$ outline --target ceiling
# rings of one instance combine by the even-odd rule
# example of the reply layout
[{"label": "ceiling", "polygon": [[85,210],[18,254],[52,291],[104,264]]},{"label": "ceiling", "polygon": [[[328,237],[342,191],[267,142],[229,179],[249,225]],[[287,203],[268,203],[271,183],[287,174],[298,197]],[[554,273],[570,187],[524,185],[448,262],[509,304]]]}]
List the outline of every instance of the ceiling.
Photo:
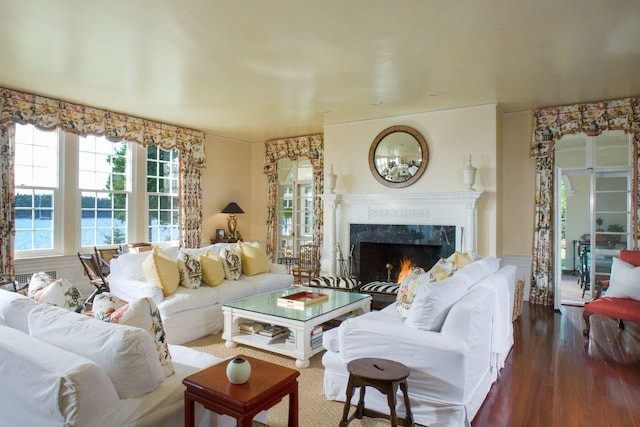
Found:
[{"label": "ceiling", "polygon": [[551,106],[640,95],[640,2],[636,0],[488,0],[482,1],[466,0],[315,0],[134,0],[2,0],[0,19],[0,86],[202,130],[208,134],[248,142],[322,132],[323,125],[469,106],[496,103],[507,113]]}]

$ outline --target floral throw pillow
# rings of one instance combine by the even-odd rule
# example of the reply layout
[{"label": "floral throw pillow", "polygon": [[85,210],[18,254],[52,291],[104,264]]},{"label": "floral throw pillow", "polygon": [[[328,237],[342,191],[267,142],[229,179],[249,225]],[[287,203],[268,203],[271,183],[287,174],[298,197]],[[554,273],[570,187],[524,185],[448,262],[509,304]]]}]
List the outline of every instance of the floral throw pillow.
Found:
[{"label": "floral throw pillow", "polygon": [[159,357],[159,360],[166,377],[172,375],[175,371],[174,367],[167,343],[164,329],[158,308],[150,298],[142,298],[129,303],[109,293],[103,293],[96,296],[93,303],[93,316],[98,319],[107,322],[126,325],[140,328],[149,332],[154,340]]},{"label": "floral throw pillow", "polygon": [[455,272],[455,265],[452,263],[444,259],[440,259],[428,272],[431,282],[444,280],[450,276]]},{"label": "floral throw pillow", "polygon": [[28,289],[28,296],[33,298],[35,293],[39,290],[53,283],[56,279],[50,276],[44,272],[40,272],[38,273],[34,273],[31,278],[29,282]]},{"label": "floral throw pillow", "polygon": [[239,253],[236,249],[228,247],[229,248],[222,248],[219,255],[223,260],[223,266],[225,274],[225,278],[228,280],[238,280],[242,274],[242,270],[241,257]]},{"label": "floral throw pillow", "polygon": [[42,303],[48,304],[64,308],[71,311],[80,313],[83,309],[83,300],[80,291],[67,280],[62,278],[57,280],[52,278],[45,273],[41,272],[33,275],[30,281],[28,291],[28,295],[36,301]]},{"label": "floral throw pillow", "polygon": [[409,312],[418,288],[424,283],[428,283],[428,277],[422,268],[416,268],[403,279],[399,287],[396,299],[396,310],[401,317],[406,318]]}]

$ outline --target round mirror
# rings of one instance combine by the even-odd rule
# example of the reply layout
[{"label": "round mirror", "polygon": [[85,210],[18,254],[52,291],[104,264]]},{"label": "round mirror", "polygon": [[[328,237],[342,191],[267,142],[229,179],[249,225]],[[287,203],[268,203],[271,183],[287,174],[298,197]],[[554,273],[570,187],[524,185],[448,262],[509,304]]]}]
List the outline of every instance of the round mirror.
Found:
[{"label": "round mirror", "polygon": [[407,126],[392,126],[379,133],[372,143],[369,153],[369,166],[374,177],[385,186],[399,188],[408,186],[417,181],[426,169],[428,161],[428,150],[426,142],[422,135],[416,130]]}]

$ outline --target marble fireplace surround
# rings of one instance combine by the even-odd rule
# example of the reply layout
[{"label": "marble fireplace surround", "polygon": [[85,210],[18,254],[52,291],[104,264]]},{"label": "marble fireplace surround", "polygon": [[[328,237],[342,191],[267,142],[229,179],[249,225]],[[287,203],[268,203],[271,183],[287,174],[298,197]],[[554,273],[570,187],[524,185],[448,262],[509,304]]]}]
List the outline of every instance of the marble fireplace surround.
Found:
[{"label": "marble fireplace surround", "polygon": [[463,191],[459,192],[378,194],[323,194],[324,206],[324,241],[321,256],[321,267],[323,274],[336,275],[339,244],[344,257],[348,256],[350,245],[350,224],[381,224],[455,226],[455,250],[462,252],[468,252],[474,256],[477,252],[477,202],[483,192],[477,191]]}]

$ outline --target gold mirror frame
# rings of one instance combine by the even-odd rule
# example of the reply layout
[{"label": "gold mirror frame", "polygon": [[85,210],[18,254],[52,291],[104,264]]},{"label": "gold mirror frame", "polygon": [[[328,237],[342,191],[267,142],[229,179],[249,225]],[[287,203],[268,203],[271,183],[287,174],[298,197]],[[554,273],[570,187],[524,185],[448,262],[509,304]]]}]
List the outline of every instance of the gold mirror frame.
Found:
[{"label": "gold mirror frame", "polygon": [[[375,179],[382,184],[388,187],[399,188],[410,186],[420,178],[426,169],[429,157],[428,149],[425,138],[414,128],[399,125],[387,128],[378,134],[372,143],[369,152],[369,167]],[[392,157],[396,159],[389,161]]]}]

